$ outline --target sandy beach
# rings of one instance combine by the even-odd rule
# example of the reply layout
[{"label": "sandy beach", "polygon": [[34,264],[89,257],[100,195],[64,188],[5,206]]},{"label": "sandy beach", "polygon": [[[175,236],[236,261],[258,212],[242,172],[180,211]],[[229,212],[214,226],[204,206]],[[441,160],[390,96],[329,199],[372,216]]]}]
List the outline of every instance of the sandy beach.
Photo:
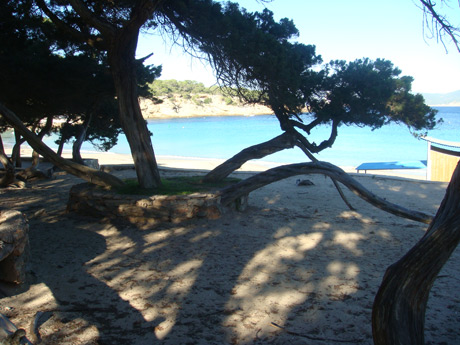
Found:
[{"label": "sandy beach", "polygon": [[[176,224],[168,223],[144,231],[127,224],[66,213],[69,187],[84,181],[64,173],[58,173],[53,179],[30,182],[25,189],[5,189],[0,191],[0,207],[20,210],[29,218],[31,252],[29,282],[22,287],[0,284],[0,312],[30,333],[36,318],[42,344],[335,344],[372,344],[371,321],[372,304],[386,268],[409,250],[424,233],[426,225],[394,216],[377,209],[345,190],[345,194],[357,211],[350,211],[340,198],[330,179],[317,175],[299,177],[313,181],[313,186],[298,186],[295,177],[272,184],[249,194],[249,208],[244,212],[228,212],[216,220],[197,219]],[[426,318],[426,344],[459,344],[460,300],[460,250],[457,249],[439,276],[431,291]],[[359,182],[378,195],[407,208],[434,214],[443,198],[448,183],[433,182],[374,174],[354,175]],[[215,167],[219,161],[195,158],[158,157],[162,175],[197,174]],[[131,157],[109,154],[97,154],[99,164],[129,164]],[[246,165],[235,175],[244,178],[268,167],[257,162]],[[113,172],[121,177],[134,176],[134,169]]]}]

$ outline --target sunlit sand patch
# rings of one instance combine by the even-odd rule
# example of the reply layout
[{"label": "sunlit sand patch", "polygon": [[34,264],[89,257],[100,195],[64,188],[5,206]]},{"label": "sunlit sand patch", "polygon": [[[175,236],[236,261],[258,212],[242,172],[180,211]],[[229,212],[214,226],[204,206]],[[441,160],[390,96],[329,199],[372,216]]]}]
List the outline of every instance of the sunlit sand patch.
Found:
[{"label": "sunlit sand patch", "polygon": [[[237,309],[242,311],[229,316],[224,323],[233,329],[240,340],[253,335],[256,326],[266,332],[272,331],[269,327],[271,321],[282,322],[286,319],[293,306],[303,303],[308,295],[308,280],[315,272],[305,272],[301,280],[295,279],[296,275],[291,265],[306,258],[308,251],[317,247],[323,238],[323,233],[317,232],[308,234],[303,234],[281,238],[256,254],[246,266],[238,279],[238,283],[232,290],[232,295],[227,304],[227,309]],[[279,235],[284,232],[289,232],[289,227],[283,227],[277,234]]]},{"label": "sunlit sand patch", "polygon": [[172,330],[174,325],[175,325],[175,320],[171,319],[166,319],[155,327],[154,332],[156,336],[159,340],[161,340],[167,336],[171,331]]},{"label": "sunlit sand patch", "polygon": [[323,231],[327,230],[331,228],[331,224],[326,222],[318,222],[312,226],[312,230],[319,230]]},{"label": "sunlit sand patch", "polygon": [[356,278],[359,274],[360,273],[360,269],[356,264],[352,263],[346,263],[339,261],[333,261],[327,266],[327,270],[332,274],[336,276],[340,276],[347,279],[352,279]]},{"label": "sunlit sand patch", "polygon": [[171,294],[185,293],[190,289],[195,281],[197,273],[197,269],[202,266],[203,260],[190,260],[181,264],[169,272],[168,276],[175,280],[170,286],[167,292]]},{"label": "sunlit sand patch", "polygon": [[359,285],[357,281],[360,271],[359,267],[355,263],[336,261],[332,261],[327,267],[327,271],[331,274],[322,280],[320,284],[321,290],[326,291],[329,299],[336,300],[345,300],[352,294],[357,292]]},{"label": "sunlit sand patch", "polygon": [[56,308],[58,304],[54,297],[53,293],[47,285],[43,283],[39,283],[30,287],[29,294],[28,298],[22,301],[22,304],[28,309],[39,308],[43,310],[48,309],[45,307],[52,308]]},{"label": "sunlit sand patch", "polygon": [[150,232],[145,235],[144,236],[145,241],[150,244],[151,244],[166,240],[168,238],[172,235],[172,231],[168,229],[169,230],[162,230]]},{"label": "sunlit sand patch", "polygon": [[195,243],[193,242],[198,242],[204,239],[205,239],[217,236],[221,233],[220,232],[212,231],[206,231],[206,232],[199,234],[190,239],[190,242]]},{"label": "sunlit sand patch", "polygon": [[292,228],[290,227],[285,226],[280,228],[276,232],[273,237],[277,239],[286,236],[292,232]]},{"label": "sunlit sand patch", "polygon": [[375,223],[375,222],[372,218],[368,217],[365,216],[355,211],[344,211],[340,213],[338,217],[349,220],[350,219],[356,219],[366,224],[368,224]]},{"label": "sunlit sand patch", "polygon": [[270,198],[266,198],[264,199],[267,203],[267,204],[271,205],[275,204],[279,202],[281,198],[281,195],[277,194],[279,195],[274,196]]},{"label": "sunlit sand patch", "polygon": [[347,249],[355,255],[360,257],[363,253],[363,251],[357,248],[357,246],[358,242],[366,238],[365,237],[365,236],[361,234],[357,233],[351,233],[339,231],[336,231],[335,234],[333,242],[342,246]]},{"label": "sunlit sand patch", "polygon": [[390,232],[389,232],[385,230],[378,230],[376,234],[382,238],[387,240],[391,240],[393,237]]}]

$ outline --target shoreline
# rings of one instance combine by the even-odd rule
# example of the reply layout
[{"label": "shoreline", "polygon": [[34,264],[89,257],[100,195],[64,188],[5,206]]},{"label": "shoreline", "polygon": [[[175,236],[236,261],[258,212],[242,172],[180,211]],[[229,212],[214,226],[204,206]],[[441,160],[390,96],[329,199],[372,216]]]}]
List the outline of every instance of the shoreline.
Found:
[{"label": "shoreline", "polygon": [[[210,171],[225,161],[225,159],[162,155],[157,155],[156,159],[159,168],[192,170],[203,171]],[[426,180],[426,169],[382,170],[374,170],[369,173],[357,173],[355,166],[338,166],[344,171],[354,176],[380,176],[409,179],[420,181],[431,182]],[[82,152],[83,159],[97,159],[99,166],[108,165],[133,165],[134,163],[131,155],[111,152]],[[246,163],[236,171],[241,172],[261,172],[279,166],[292,163],[284,163],[262,160],[254,160]],[[21,147],[21,157],[26,160],[31,156],[32,151],[30,147]],[[69,159],[71,156],[71,152],[64,152],[63,157]],[[6,148],[6,153],[11,155],[11,148]]]}]

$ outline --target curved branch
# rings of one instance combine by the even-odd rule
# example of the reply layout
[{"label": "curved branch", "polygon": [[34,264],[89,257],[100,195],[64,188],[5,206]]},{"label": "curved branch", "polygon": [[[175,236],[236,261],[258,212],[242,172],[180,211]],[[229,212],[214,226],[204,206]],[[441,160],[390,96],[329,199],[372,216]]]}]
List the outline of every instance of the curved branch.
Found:
[{"label": "curved branch", "polygon": [[[340,196],[345,203],[349,208],[350,210],[354,211],[355,209],[348,200],[344,194],[341,187],[335,179],[331,178],[332,181]],[[302,144],[301,140],[299,140],[297,144],[295,145],[298,147],[309,157],[312,162],[318,162],[318,159],[311,154],[306,147]],[[299,134],[299,136],[298,134],[299,139],[304,139],[306,141],[304,137]]]},{"label": "curved branch", "polygon": [[317,118],[308,124],[307,125],[299,121],[292,120],[290,121],[294,127],[300,128],[301,129],[307,133],[309,136],[311,131],[315,126],[316,126],[320,124],[321,122],[322,121]]},{"label": "curved branch", "polygon": [[84,21],[92,26],[100,32],[106,37],[111,36],[115,33],[115,27],[109,23],[100,19],[95,16],[81,0],[68,0],[70,4],[75,11]]},{"label": "curved branch", "polygon": [[210,182],[219,181],[227,176],[239,168],[248,161],[254,159],[259,159],[274,153],[285,149],[294,147],[295,143],[295,136],[286,132],[266,142],[246,148],[234,156],[218,166],[207,174],[203,179],[204,182]]},{"label": "curved branch", "polygon": [[[459,35],[459,29],[451,25],[446,18],[438,14],[434,7],[437,5],[430,0],[420,0],[423,6],[423,9],[426,19],[427,13],[432,17],[432,30],[437,31],[436,35],[437,39],[441,41],[447,51],[447,49],[443,41],[443,32],[452,39],[453,42],[459,53],[460,51],[460,42],[458,37]],[[428,18],[426,20],[426,24],[429,29]]]},{"label": "curved branch", "polygon": [[328,176],[340,182],[356,195],[378,208],[382,210],[393,214],[397,216],[424,223],[428,223],[432,220],[432,216],[417,211],[413,211],[387,201],[379,197],[364,187],[340,168],[330,163],[317,161],[319,162],[291,164],[273,168],[249,178],[231,186],[225,188],[220,191],[221,203],[225,206],[240,197],[246,195],[250,192],[271,183],[293,176],[311,174],[320,174]]},{"label": "curved branch", "polygon": [[103,40],[101,37],[88,34],[86,34],[70,26],[62,20],[52,11],[51,11],[43,0],[35,0],[38,6],[50,19],[56,26],[60,30],[71,37],[77,41],[82,42],[87,42],[91,46],[99,48],[97,49],[105,50],[107,49]]}]

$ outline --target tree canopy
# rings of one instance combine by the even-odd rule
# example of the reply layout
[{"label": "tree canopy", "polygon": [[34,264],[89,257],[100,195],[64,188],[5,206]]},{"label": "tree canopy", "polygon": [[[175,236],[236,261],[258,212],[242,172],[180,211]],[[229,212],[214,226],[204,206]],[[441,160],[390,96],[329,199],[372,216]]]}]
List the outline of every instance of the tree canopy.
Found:
[{"label": "tree canopy", "polygon": [[[381,59],[374,61],[365,58],[351,62],[335,61],[324,63],[314,46],[294,42],[298,32],[293,22],[286,18],[276,21],[271,10],[250,13],[235,3],[224,3],[208,0],[173,0],[169,1],[151,0],[101,2],[88,0],[49,1],[45,0],[21,0],[20,4],[28,4],[50,28],[45,35],[56,40],[57,50],[96,58],[109,66],[117,100],[120,122],[129,142],[141,187],[154,187],[160,183],[159,175],[151,140],[138,103],[141,74],[138,67],[143,60],[135,60],[135,53],[140,29],[160,30],[190,52],[206,57],[215,70],[218,81],[227,91],[235,93],[249,103],[264,103],[273,110],[283,130],[292,137],[288,145],[298,145],[312,160],[314,154],[334,144],[340,125],[369,126],[374,129],[390,122],[402,122],[415,131],[430,129],[435,125],[435,111],[424,104],[423,96],[411,94],[411,77],[400,76],[400,71],[388,61]],[[310,142],[308,136],[311,130],[319,124],[329,124],[331,128],[330,136],[319,143]],[[153,74],[159,72],[158,68],[146,67]],[[307,107],[310,116],[303,116]]]}]

